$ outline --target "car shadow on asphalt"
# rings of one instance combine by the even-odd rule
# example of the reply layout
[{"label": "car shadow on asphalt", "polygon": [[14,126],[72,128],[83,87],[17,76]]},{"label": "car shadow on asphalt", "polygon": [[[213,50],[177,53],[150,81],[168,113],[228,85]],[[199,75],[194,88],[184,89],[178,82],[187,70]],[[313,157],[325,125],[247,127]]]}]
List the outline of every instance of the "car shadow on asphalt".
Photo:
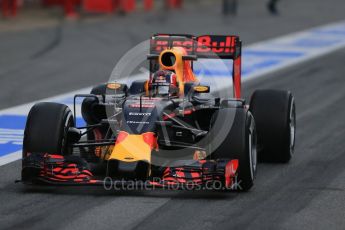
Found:
[{"label": "car shadow on asphalt", "polygon": [[49,194],[60,195],[83,196],[90,196],[105,197],[109,196],[124,197],[150,197],[163,198],[186,199],[229,199],[248,192],[227,191],[219,190],[221,191],[209,190],[171,190],[158,188],[147,190],[117,190],[113,189],[107,190],[102,186],[80,186],[72,187],[54,186],[18,185],[22,188],[16,190],[17,193],[22,195],[29,194]]}]

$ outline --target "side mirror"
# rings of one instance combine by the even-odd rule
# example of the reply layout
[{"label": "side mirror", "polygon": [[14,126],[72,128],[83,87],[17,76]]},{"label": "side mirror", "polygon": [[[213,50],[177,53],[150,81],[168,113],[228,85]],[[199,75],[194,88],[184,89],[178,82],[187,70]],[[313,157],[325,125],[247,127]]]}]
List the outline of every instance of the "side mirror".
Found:
[{"label": "side mirror", "polygon": [[194,86],[193,88],[194,92],[199,93],[209,93],[210,91],[210,86],[197,85],[199,86]]}]

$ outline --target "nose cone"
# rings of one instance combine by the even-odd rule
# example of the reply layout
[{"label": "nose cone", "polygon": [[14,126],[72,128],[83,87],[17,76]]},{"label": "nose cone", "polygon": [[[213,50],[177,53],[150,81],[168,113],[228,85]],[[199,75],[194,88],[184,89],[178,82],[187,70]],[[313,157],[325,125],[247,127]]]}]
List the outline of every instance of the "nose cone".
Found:
[{"label": "nose cone", "polygon": [[128,162],[142,161],[151,162],[151,151],[155,148],[157,148],[157,141],[154,133],[150,132],[145,133],[141,134],[130,134],[126,132],[121,131],[118,136],[115,146],[108,160],[117,160],[121,161]]}]

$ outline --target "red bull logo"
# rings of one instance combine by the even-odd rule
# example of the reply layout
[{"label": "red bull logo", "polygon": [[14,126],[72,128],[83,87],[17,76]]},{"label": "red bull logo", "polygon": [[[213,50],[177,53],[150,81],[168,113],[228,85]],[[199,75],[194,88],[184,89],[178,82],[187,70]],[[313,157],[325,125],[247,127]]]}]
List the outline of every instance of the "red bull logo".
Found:
[{"label": "red bull logo", "polygon": [[[190,39],[183,41],[172,41],[171,46],[174,47],[183,47],[188,54],[194,51],[198,53],[208,53],[212,52],[217,54],[218,53],[225,53],[230,54],[234,52],[237,37],[233,36],[210,36],[201,36],[195,39]],[[164,50],[171,48],[168,40],[159,40],[154,42],[155,51],[159,53]]]}]

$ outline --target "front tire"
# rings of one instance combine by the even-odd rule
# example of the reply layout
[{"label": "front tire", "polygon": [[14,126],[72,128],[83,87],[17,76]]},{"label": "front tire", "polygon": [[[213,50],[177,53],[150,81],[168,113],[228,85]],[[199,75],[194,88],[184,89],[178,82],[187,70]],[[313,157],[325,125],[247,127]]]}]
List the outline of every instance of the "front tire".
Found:
[{"label": "front tire", "polygon": [[40,172],[41,163],[41,159],[45,153],[65,156],[72,154],[72,148],[69,147],[68,142],[68,131],[70,127],[74,127],[73,115],[70,109],[66,105],[44,102],[35,104],[31,109],[28,115],[24,132],[23,149],[22,156],[23,158],[21,176],[23,182],[34,183]]},{"label": "front tire", "polygon": [[[211,132],[217,132],[226,126],[231,127],[229,132],[223,137],[220,137],[224,140],[212,155],[212,158],[217,159],[239,159],[239,164],[238,175],[235,187],[233,189],[240,191],[248,191],[253,186],[256,174],[257,162],[256,139],[256,128],[254,119],[250,112],[249,112],[244,109],[234,109],[229,108],[225,109],[221,109],[217,112],[216,117],[215,127],[213,127]],[[234,117],[234,119],[229,119],[230,117]]]},{"label": "front tire", "polygon": [[294,97],[292,95],[290,91],[272,90],[256,90],[252,96],[250,104],[250,109],[255,119],[258,132],[259,159],[263,161],[286,163],[290,161],[294,152],[296,128],[296,117]]},{"label": "front tire", "polygon": [[42,102],[34,105],[31,109],[28,115],[25,129],[24,133],[23,150],[23,158],[27,156],[27,153],[46,153],[62,155],[67,155],[71,152],[68,146],[68,142],[67,133],[69,128],[74,126],[73,114],[72,113],[68,106],[62,104],[46,102]]}]

